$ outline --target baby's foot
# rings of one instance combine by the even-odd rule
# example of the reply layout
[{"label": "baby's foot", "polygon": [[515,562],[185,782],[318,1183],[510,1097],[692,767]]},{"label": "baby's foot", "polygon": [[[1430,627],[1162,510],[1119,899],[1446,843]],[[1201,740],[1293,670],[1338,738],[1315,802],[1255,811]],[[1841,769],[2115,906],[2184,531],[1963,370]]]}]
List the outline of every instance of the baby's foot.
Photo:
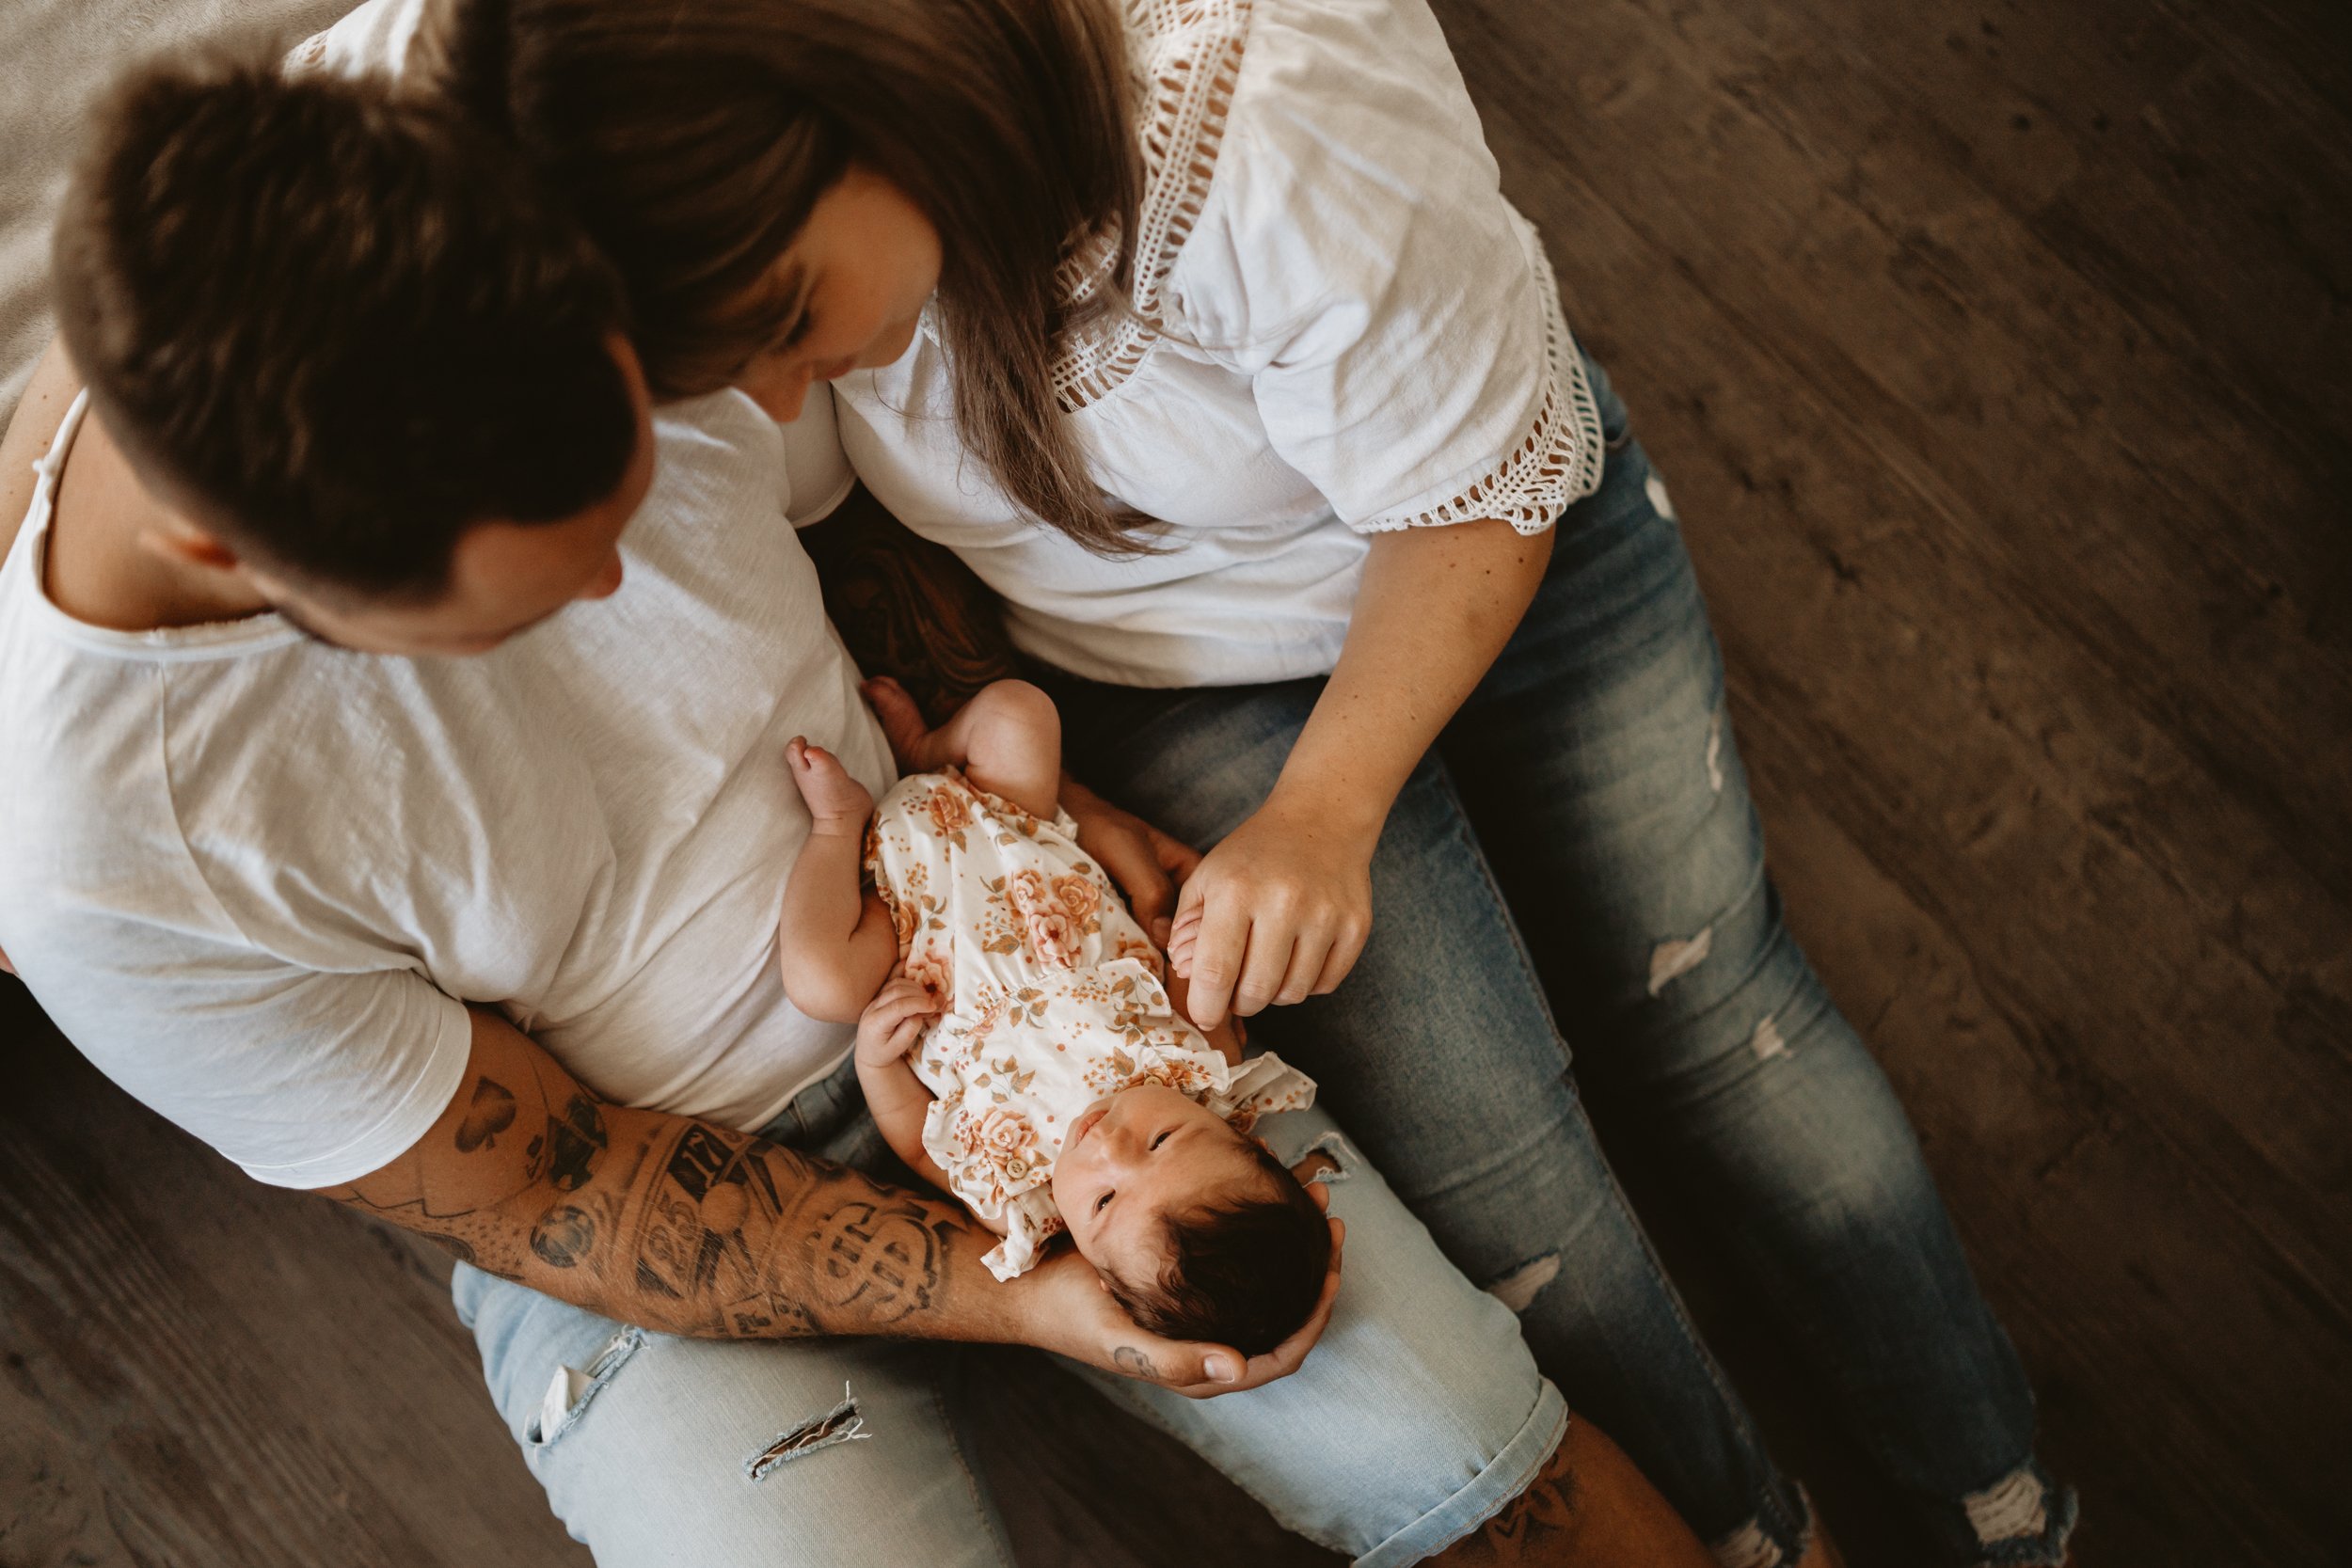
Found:
[{"label": "baby's foot", "polygon": [[930,743],[934,732],[926,724],[920,708],[913,696],[895,678],[881,676],[866,680],[859,689],[875,712],[899,768],[908,772],[930,771],[934,767]]},{"label": "baby's foot", "polygon": [[787,745],[787,762],[819,831],[843,831],[861,833],[873,809],[873,796],[830,752],[797,736]]}]

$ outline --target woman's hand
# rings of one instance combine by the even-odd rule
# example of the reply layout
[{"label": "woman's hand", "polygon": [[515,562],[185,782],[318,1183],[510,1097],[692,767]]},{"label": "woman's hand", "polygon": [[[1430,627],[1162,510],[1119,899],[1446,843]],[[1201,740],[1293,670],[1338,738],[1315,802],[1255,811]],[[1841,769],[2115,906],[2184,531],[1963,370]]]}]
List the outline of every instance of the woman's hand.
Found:
[{"label": "woman's hand", "polygon": [[[1009,1290],[1026,1292],[1025,1307],[1033,1334],[1026,1341],[1096,1367],[1165,1386],[1187,1398],[1200,1399],[1258,1387],[1297,1370],[1328,1323],[1339,1289],[1344,1223],[1331,1220],[1332,1250],[1324,1290],[1311,1315],[1296,1333],[1263,1355],[1245,1359],[1232,1347],[1165,1338],[1136,1326],[1109,1294],[1096,1270],[1073,1249],[1059,1249],[1036,1269],[1013,1282]],[[1321,1182],[1307,1186],[1319,1204],[1327,1207],[1327,1191]]]},{"label": "woman's hand", "polygon": [[1334,989],[1358,960],[1371,927],[1370,860],[1387,814],[1416,767],[1503,647],[1544,578],[1552,534],[1521,535],[1506,521],[1489,519],[1443,527],[1411,528],[1374,536],[1342,654],[1265,805],[1216,847],[1186,884],[1171,938],[1170,959],[1190,981],[1194,1022],[1206,1030],[1231,1011],[1248,1016],[1270,1003],[1291,1004]]},{"label": "woman's hand", "polygon": [[1093,857],[1123,893],[1138,924],[1164,950],[1170,943],[1179,889],[1201,863],[1200,852],[1098,797],[1065,773],[1061,783],[1060,802],[1078,826],[1078,845]]},{"label": "woman's hand", "polygon": [[1370,864],[1379,824],[1352,825],[1331,811],[1299,811],[1279,793],[1214,848],[1185,883],[1168,947],[1171,968],[1189,984],[1189,1017],[1202,1030],[1215,1029],[1229,1013],[1250,1017],[1270,1004],[1291,1005],[1335,989],[1361,954],[1372,926]]}]

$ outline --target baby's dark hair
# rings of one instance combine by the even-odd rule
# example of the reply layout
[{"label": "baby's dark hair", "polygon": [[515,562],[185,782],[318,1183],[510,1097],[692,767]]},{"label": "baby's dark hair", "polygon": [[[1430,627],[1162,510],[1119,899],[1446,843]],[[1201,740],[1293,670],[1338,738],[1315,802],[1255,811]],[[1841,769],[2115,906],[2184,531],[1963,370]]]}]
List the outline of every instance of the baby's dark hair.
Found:
[{"label": "baby's dark hair", "polygon": [[1291,1171],[1254,1140],[1248,1143],[1262,1180],[1241,1196],[1229,1195],[1198,1209],[1165,1216],[1166,1259],[1156,1278],[1140,1283],[1105,1271],[1114,1298],[1140,1326],[1171,1338],[1226,1343],[1248,1356],[1264,1354],[1304,1324],[1319,1299],[1329,1265],[1330,1237],[1327,1217]]}]

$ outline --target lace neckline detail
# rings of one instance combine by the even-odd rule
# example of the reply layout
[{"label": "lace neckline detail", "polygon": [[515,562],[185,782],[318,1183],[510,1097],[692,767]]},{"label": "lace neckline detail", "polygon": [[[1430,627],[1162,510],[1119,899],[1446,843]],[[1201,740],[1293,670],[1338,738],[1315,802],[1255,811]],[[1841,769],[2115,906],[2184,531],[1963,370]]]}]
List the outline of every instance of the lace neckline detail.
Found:
[{"label": "lace neckline detail", "polygon": [[[1073,413],[1105,398],[1137,372],[1162,338],[1160,309],[1164,285],[1203,209],[1240,73],[1251,12],[1251,0],[1126,0],[1130,67],[1134,100],[1148,106],[1136,130],[1144,163],[1144,188],[1138,210],[1133,293],[1124,310],[1114,306],[1083,329],[1066,334],[1053,371],[1054,388],[1063,410]],[[1111,226],[1074,246],[1057,273],[1064,297],[1077,305],[1096,300],[1111,285],[1120,235]]]}]

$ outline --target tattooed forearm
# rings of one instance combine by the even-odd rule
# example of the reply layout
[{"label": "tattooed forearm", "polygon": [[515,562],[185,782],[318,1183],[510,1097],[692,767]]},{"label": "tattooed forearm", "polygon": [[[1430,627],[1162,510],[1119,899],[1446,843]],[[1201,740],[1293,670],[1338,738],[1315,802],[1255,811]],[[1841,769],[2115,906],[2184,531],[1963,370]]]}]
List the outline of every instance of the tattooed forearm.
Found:
[{"label": "tattooed forearm", "polygon": [[827,610],[861,669],[869,674],[888,674],[909,689],[933,722],[939,722],[989,682],[1014,673],[1015,663],[996,596],[949,550],[914,536],[861,487],[835,513],[800,536],[818,568]]},{"label": "tattooed forearm", "polygon": [[399,1162],[334,1196],[431,1238],[473,1265],[622,1320],[667,1332],[709,1337],[899,1334],[986,1337],[988,1323],[957,1315],[962,1282],[987,1278],[979,1259],[987,1244],[958,1209],[709,1122],[599,1103],[524,1037],[505,1029],[504,1060],[488,1062],[477,1029],[476,1071],[431,1134]]}]

